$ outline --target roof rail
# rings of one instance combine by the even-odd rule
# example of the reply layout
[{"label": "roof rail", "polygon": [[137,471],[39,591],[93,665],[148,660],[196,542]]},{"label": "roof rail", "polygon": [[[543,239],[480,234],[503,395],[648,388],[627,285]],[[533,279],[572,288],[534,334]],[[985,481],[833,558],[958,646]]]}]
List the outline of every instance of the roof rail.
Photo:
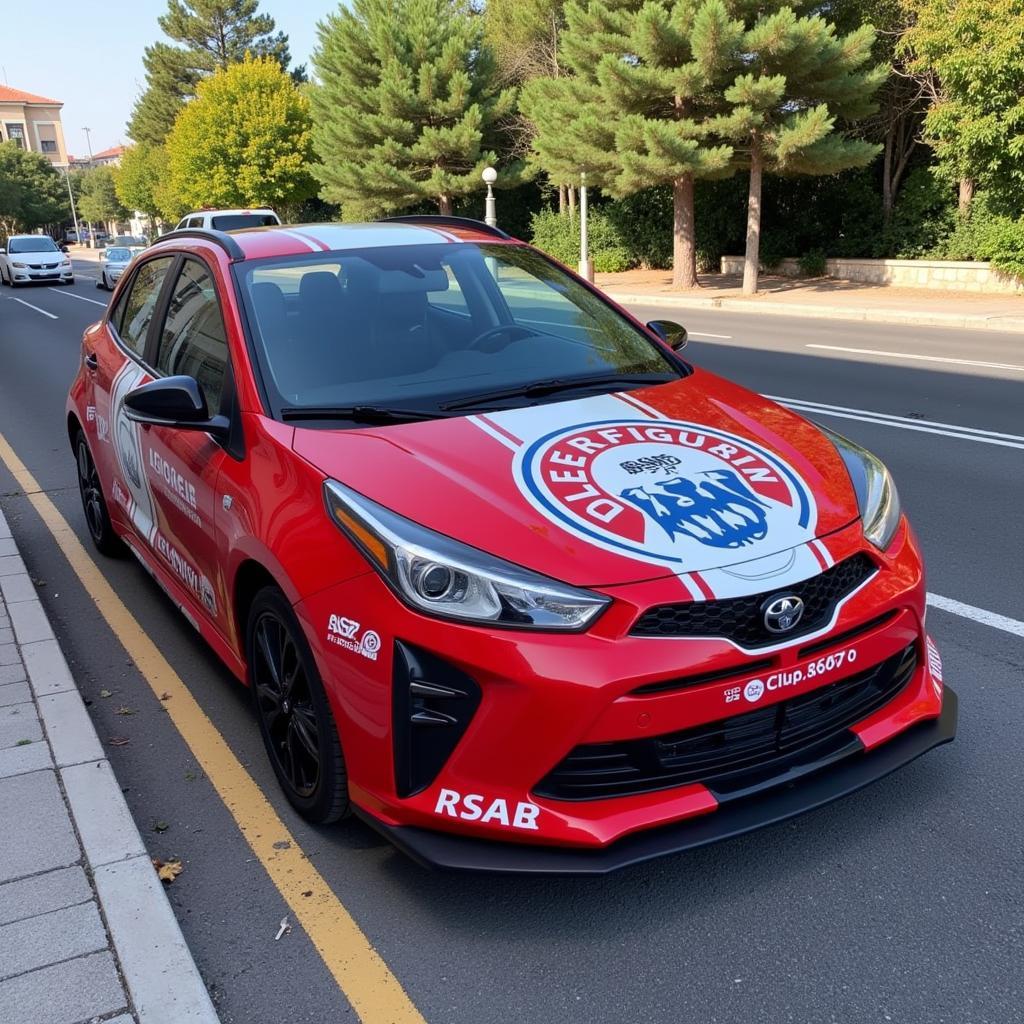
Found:
[{"label": "roof rail", "polygon": [[440,215],[409,215],[393,217],[380,218],[377,223],[399,223],[420,224],[424,226],[446,226],[468,228],[503,239],[513,239],[510,235],[495,226],[489,225],[482,221],[470,218]]},{"label": "roof rail", "polygon": [[200,238],[212,242],[222,248],[228,255],[232,262],[242,261],[246,258],[243,250],[238,244],[228,233],[214,229],[200,228],[187,228],[169,232],[160,236],[154,240],[153,245],[169,239]]}]

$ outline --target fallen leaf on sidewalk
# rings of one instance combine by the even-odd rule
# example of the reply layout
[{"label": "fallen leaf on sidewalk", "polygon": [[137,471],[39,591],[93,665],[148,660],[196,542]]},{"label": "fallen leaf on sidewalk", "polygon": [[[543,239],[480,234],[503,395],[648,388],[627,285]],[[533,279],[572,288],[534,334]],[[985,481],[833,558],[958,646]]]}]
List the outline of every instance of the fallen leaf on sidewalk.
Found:
[{"label": "fallen leaf on sidewalk", "polygon": [[130,741],[129,737],[117,736],[113,736],[108,739],[108,743],[112,746],[116,746],[118,747],[128,745]]},{"label": "fallen leaf on sidewalk", "polygon": [[135,709],[127,706],[122,706],[117,709],[116,714],[123,716],[130,716],[136,713]]},{"label": "fallen leaf on sidewalk", "polygon": [[169,827],[166,821],[156,821],[152,827],[153,831],[159,833],[163,833],[167,831]]},{"label": "fallen leaf on sidewalk", "polygon": [[181,874],[183,867],[180,859],[173,859],[165,862],[157,858],[153,858],[152,863],[157,872],[158,876],[162,882],[169,885]]},{"label": "fallen leaf on sidewalk", "polygon": [[168,692],[162,692],[159,699],[162,701],[170,700],[172,695]]},{"label": "fallen leaf on sidewalk", "polygon": [[106,689],[101,689],[99,696],[102,698],[108,698],[112,696],[112,692]]},{"label": "fallen leaf on sidewalk", "polygon": [[277,941],[285,934],[291,932],[291,927],[289,923],[288,917],[287,915],[281,919],[279,928],[275,937],[275,941]]}]

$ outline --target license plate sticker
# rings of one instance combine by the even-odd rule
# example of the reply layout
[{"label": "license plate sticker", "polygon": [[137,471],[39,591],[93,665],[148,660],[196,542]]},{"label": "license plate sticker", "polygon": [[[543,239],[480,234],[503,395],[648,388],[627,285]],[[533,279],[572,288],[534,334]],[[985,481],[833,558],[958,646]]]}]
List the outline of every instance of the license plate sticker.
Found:
[{"label": "license plate sticker", "polygon": [[802,662],[790,668],[783,669],[748,681],[745,685],[726,688],[724,692],[725,704],[732,704],[742,701],[749,704],[757,704],[768,694],[774,694],[812,680],[829,681],[841,677],[857,661],[858,652],[856,647],[851,646],[829,654]]}]

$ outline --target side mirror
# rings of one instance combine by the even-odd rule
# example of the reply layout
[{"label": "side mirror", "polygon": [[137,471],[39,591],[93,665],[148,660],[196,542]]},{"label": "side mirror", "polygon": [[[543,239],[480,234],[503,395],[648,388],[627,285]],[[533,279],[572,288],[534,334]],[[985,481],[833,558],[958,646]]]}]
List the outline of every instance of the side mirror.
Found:
[{"label": "side mirror", "polygon": [[646,326],[665,342],[674,350],[679,351],[686,346],[688,337],[687,330],[676,322],[665,320],[656,320],[648,322]]},{"label": "side mirror", "polygon": [[188,376],[181,375],[157,379],[131,391],[123,398],[128,419],[139,423],[206,432],[221,440],[228,439],[230,426],[228,418],[218,415],[210,417],[205,396],[197,380]]},{"label": "side mirror", "polygon": [[61,252],[65,254],[69,252],[69,247],[65,244],[61,244],[59,247]]}]

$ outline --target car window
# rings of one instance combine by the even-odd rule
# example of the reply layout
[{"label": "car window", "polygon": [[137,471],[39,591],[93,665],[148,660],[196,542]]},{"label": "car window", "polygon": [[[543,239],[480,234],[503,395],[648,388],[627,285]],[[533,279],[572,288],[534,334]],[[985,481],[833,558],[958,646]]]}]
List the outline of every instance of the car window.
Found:
[{"label": "car window", "polygon": [[169,256],[151,259],[138,269],[127,293],[118,303],[111,318],[121,340],[125,345],[141,358],[144,354],[147,332],[152,319],[164,280],[174,258]]},{"label": "car window", "polygon": [[124,247],[114,247],[106,249],[106,257],[109,262],[128,262],[131,258],[131,253],[129,249]]},{"label": "car window", "polygon": [[211,227],[217,230],[228,231],[264,226],[273,226],[279,223],[276,217],[268,214],[232,214],[211,217]]},{"label": "car window", "polygon": [[199,228],[203,227],[203,217],[201,216],[190,218],[188,222],[187,227],[192,228]]},{"label": "car window", "polygon": [[635,325],[538,252],[522,245],[454,243],[379,247],[310,256],[245,262],[241,268],[258,336],[256,348],[265,380],[286,407],[376,404],[434,411],[447,401],[512,390],[547,379],[575,380],[613,375],[641,376],[655,384],[685,372]]},{"label": "car window", "polygon": [[199,381],[211,412],[215,413],[220,407],[228,359],[225,329],[213,279],[205,267],[193,260],[186,260],[172,291],[158,349],[156,369],[164,375],[188,375]]}]

